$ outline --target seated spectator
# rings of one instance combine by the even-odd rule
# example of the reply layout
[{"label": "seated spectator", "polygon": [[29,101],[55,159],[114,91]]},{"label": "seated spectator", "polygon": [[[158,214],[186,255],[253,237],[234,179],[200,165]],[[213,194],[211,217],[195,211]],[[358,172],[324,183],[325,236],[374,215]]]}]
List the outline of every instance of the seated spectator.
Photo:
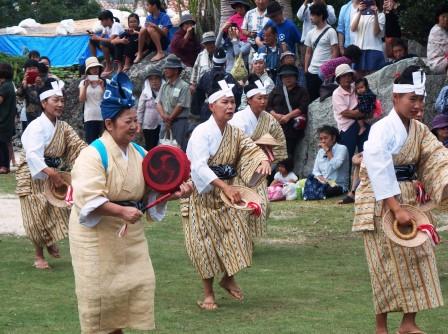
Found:
[{"label": "seated spectator", "polygon": [[[299,44],[301,39],[301,34],[297,27],[293,21],[284,17],[283,13],[283,9],[281,5],[276,1],[272,1],[268,4],[266,16],[270,19],[265,26],[272,26],[276,28],[278,35],[280,44],[285,43],[290,51],[296,53],[296,44]],[[256,38],[256,43],[259,47],[263,47],[263,40],[265,39],[264,30],[259,32]],[[282,45],[283,50],[287,50],[283,47]]]},{"label": "seated spectator", "polygon": [[315,159],[314,166],[312,173],[313,178],[308,178],[305,184],[305,191],[304,200],[309,186],[318,186],[325,185],[323,193],[324,193],[324,198],[338,196],[348,191],[349,183],[349,160],[347,148],[343,145],[337,143],[338,135],[338,130],[331,126],[325,125],[318,129],[319,141],[319,150]]},{"label": "seated spectator", "polygon": [[238,109],[241,103],[242,89],[241,85],[237,82],[231,74],[225,71],[226,65],[226,53],[224,48],[217,48],[214,53],[213,58],[213,68],[205,73],[200,79],[192,98],[191,109],[191,113],[199,118],[200,123],[207,121],[211,115],[208,104],[207,97],[207,92],[211,91],[214,83],[214,79],[218,73],[223,74],[219,76],[224,78],[224,80],[229,84],[234,84],[232,90],[235,98],[236,110]]},{"label": "seated spectator", "polygon": [[339,56],[337,32],[327,23],[328,13],[325,4],[315,4],[310,7],[310,15],[311,21],[315,26],[307,35],[305,40],[306,50],[304,66],[306,85],[310,96],[310,100],[312,101],[319,97],[319,91],[322,81],[319,77],[320,66],[330,59],[335,58]]},{"label": "seated spectator", "polygon": [[181,59],[182,63],[187,67],[193,67],[198,55],[201,50],[201,45],[197,39],[195,27],[196,22],[191,15],[187,14],[182,16],[180,21],[179,28],[174,35],[171,42],[170,47],[171,52]]},{"label": "seated spectator", "polygon": [[391,62],[395,63],[401,60],[414,57],[417,57],[417,55],[408,53],[408,48],[407,44],[404,40],[396,38],[392,44],[392,57],[393,61]]},{"label": "seated spectator", "polygon": [[244,35],[248,37],[248,41],[252,47],[257,53],[258,47],[255,42],[258,32],[262,31],[269,19],[266,15],[267,11],[267,7],[269,0],[255,0],[256,8],[249,10],[245,15],[241,28]]},{"label": "seated spectator", "polygon": [[41,57],[39,51],[35,50],[30,50],[32,51],[29,51],[28,55],[28,59],[39,61]]},{"label": "seated spectator", "polygon": [[103,77],[107,77],[111,74],[113,70],[112,65],[112,60],[111,56],[115,54],[115,48],[113,44],[112,45],[112,40],[119,37],[124,31],[122,25],[118,22],[116,22],[112,12],[108,10],[103,10],[98,17],[101,22],[103,29],[101,36],[91,33],[90,35],[89,48],[91,56],[97,57],[97,48],[99,48],[103,51],[105,63],[105,68],[102,74]]},{"label": "seated spectator", "polygon": [[334,117],[340,132],[340,144],[347,146],[350,162],[357,148],[358,152],[362,152],[364,143],[367,140],[370,126],[366,124],[366,130],[360,135],[360,128],[357,119],[366,119],[366,115],[361,112],[357,109],[358,104],[358,100],[354,84],[354,71],[348,64],[341,64],[336,69],[336,81],[339,85],[334,91],[332,97],[332,102]]},{"label": "seated spectator", "polygon": [[321,4],[325,5],[327,10],[328,16],[326,22],[330,25],[334,25],[337,20],[333,6],[327,5],[325,0],[305,0],[298,10],[297,15],[298,19],[303,22],[302,31],[301,42],[304,43],[307,35],[309,31],[310,31],[314,28],[314,24],[311,20],[310,7],[315,4]]},{"label": "seated spectator", "polygon": [[336,67],[342,64],[346,64],[352,67],[353,65],[358,63],[361,57],[361,50],[355,45],[350,45],[344,49],[344,55],[327,61],[320,66],[319,75],[320,79],[326,83],[334,81]]},{"label": "seated spectator", "polygon": [[[297,60],[297,55],[290,51],[285,51],[281,53],[280,58],[280,66],[283,65],[292,65],[296,66]],[[297,81],[297,84],[302,87],[306,88],[306,81],[304,72],[302,67],[300,65],[298,68],[299,73]],[[281,79],[277,76],[275,83],[276,86],[281,85]]]},{"label": "seated spectator", "polygon": [[436,12],[436,23],[431,30],[428,38],[427,53],[429,66],[431,70],[435,73],[442,74],[446,74],[448,69],[448,5],[444,4],[439,7]]},{"label": "seated spectator", "polygon": [[[364,114],[366,118],[370,118],[374,111],[376,103],[376,95],[370,90],[368,80],[365,78],[360,78],[355,81],[355,88],[358,100],[358,104],[357,108],[360,112]],[[360,129],[359,130],[358,135],[362,135],[367,129],[366,127],[366,123],[365,119],[358,119],[357,121]]]},{"label": "seated spectator", "polygon": [[290,159],[285,159],[285,160],[278,162],[277,167],[276,166],[277,171],[274,176],[274,178],[270,185],[270,186],[274,186],[278,185],[282,186],[289,183],[295,183],[299,180],[298,179],[297,175],[293,172],[293,161]]},{"label": "seated spectator", "polygon": [[10,172],[10,159],[15,157],[10,155],[10,151],[9,147],[15,131],[16,101],[16,97],[15,88],[13,82],[13,69],[11,65],[6,63],[0,63],[0,174],[6,174]]},{"label": "seated spectator", "polygon": [[359,63],[353,68],[364,75],[371,73],[380,69],[385,65],[385,57],[383,51],[383,43],[382,38],[384,37],[385,15],[381,12],[379,7],[380,3],[376,0],[377,5],[367,7],[365,3],[361,2],[358,7],[358,11],[355,15],[352,21],[351,28],[352,32],[357,32],[357,36],[355,44],[362,50],[361,58]]},{"label": "seated spectator", "polygon": [[162,120],[156,108],[157,105],[156,100],[162,84],[162,72],[154,67],[150,67],[145,75],[144,87],[140,96],[138,103],[137,112],[138,122],[140,127],[143,131],[145,142],[145,149],[148,151],[158,145]]},{"label": "seated spectator", "polygon": [[431,128],[432,133],[436,136],[439,141],[442,142],[445,147],[448,147],[448,115],[444,114],[439,114],[434,117],[432,121]]},{"label": "seated spectator", "polygon": [[273,81],[275,82],[277,75],[278,68],[280,67],[280,57],[282,53],[286,48],[285,44],[283,47],[282,47],[278,40],[278,34],[277,29],[273,26],[268,25],[263,29],[264,35],[264,40],[262,45],[258,46],[258,54],[262,53],[266,54],[266,68],[267,72]]},{"label": "seated spectator", "polygon": [[133,13],[128,16],[128,29],[127,29],[111,42],[115,47],[115,60],[119,66],[117,70],[119,73],[122,69],[125,73],[129,70],[132,65],[135,58],[136,53],[138,49],[138,40],[140,29],[141,31],[139,16]]},{"label": "seated spectator", "polygon": [[338,204],[350,204],[355,202],[355,193],[358,186],[360,182],[359,172],[360,170],[360,166],[363,158],[363,154],[362,152],[354,155],[352,159],[352,165],[353,167],[351,179],[351,189],[343,199],[338,202]]},{"label": "seated spectator", "polygon": [[399,20],[399,16],[400,4],[393,0],[384,0],[383,5],[383,9],[385,16],[385,28],[384,32],[385,50],[385,54],[387,58],[394,58],[393,51],[393,46],[397,40],[401,39],[401,28]]},{"label": "seated spectator", "polygon": [[168,33],[172,26],[171,20],[162,7],[160,0],[147,0],[147,10],[149,14],[146,19],[145,26],[144,28],[140,30],[138,42],[138,48],[137,55],[133,63],[138,63],[143,59],[145,48],[148,53],[155,52],[157,53],[151,58],[151,62],[159,61],[165,57],[164,51],[168,48],[169,42]]},{"label": "seated spectator", "polygon": [[103,96],[105,87],[104,82],[100,77],[103,67],[98,61],[96,57],[89,57],[86,61],[85,78],[79,83],[79,102],[84,105],[84,127],[85,139],[88,144],[92,143],[96,139],[100,137],[103,131],[104,120],[101,114],[101,103],[103,100]]},{"label": "seated spectator", "polygon": [[191,97],[188,84],[180,78],[183,67],[179,58],[175,54],[170,54],[167,58],[164,67],[164,76],[166,80],[161,86],[159,95],[157,97],[157,110],[161,117],[163,122],[161,130],[161,137],[165,138],[170,130],[173,137],[177,142],[181,149],[185,151],[187,146],[188,117],[190,112]]},{"label": "seated spectator", "polygon": [[339,45],[339,50],[341,55],[343,55],[345,50],[349,45],[353,45],[356,41],[356,37],[357,33],[351,30],[351,21],[357,10],[360,0],[349,0],[346,4],[342,6],[339,13],[337,29]]},{"label": "seated spectator", "polygon": [[297,84],[298,72],[298,68],[293,65],[282,65],[279,70],[279,75],[282,81],[282,85],[275,88],[269,96],[267,110],[282,126],[285,135],[287,147],[288,157],[293,159],[295,150],[299,139],[303,137],[306,124],[306,120],[309,102],[308,92],[302,87]]},{"label": "seated spectator", "polygon": [[192,95],[195,91],[198,83],[203,74],[209,70],[213,67],[213,54],[216,48],[215,46],[216,38],[215,33],[211,31],[204,33],[202,37],[201,43],[204,48],[198,55],[195,62],[193,67],[192,72],[190,79],[190,91]]},{"label": "seated spectator", "polygon": [[35,60],[30,59],[25,62],[24,67],[25,74],[21,84],[17,89],[17,96],[25,99],[26,117],[27,121],[26,122],[25,127],[42,113],[42,107],[39,96],[39,90],[43,85],[44,82],[40,76],[39,71],[39,63]]}]

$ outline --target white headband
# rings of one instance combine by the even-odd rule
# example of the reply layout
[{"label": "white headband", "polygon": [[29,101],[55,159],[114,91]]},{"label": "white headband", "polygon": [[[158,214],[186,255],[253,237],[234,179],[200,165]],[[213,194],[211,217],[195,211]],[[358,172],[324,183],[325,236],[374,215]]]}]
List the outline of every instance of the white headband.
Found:
[{"label": "white headband", "polygon": [[226,57],[222,58],[216,58],[214,55],[212,59],[214,63],[219,64],[224,64],[226,61]]},{"label": "white headband", "polygon": [[257,87],[250,90],[246,93],[247,98],[250,98],[256,95],[257,94],[267,95],[267,92],[265,87],[261,81],[259,80],[258,79],[255,83],[255,84]]},{"label": "white headband", "polygon": [[218,82],[218,83],[221,88],[222,89],[212,94],[208,97],[208,103],[210,104],[215,102],[221,98],[224,97],[230,97],[234,96],[232,89],[234,86],[234,84],[229,84],[224,80],[222,80]]},{"label": "white headband", "polygon": [[253,55],[252,62],[254,63],[261,60],[265,61],[266,53],[254,53]]},{"label": "white headband", "polygon": [[413,80],[413,84],[394,84],[393,87],[393,93],[410,93],[415,92],[416,95],[421,95],[426,96],[426,88],[425,90],[426,77],[425,73],[423,71],[419,71],[417,72],[413,72],[412,74]]},{"label": "white headband", "polygon": [[44,92],[39,95],[40,99],[40,101],[42,101],[49,97],[54,96],[63,96],[63,94],[62,90],[64,86],[64,82],[59,80],[57,81],[52,81],[51,83],[52,89],[48,90]]}]

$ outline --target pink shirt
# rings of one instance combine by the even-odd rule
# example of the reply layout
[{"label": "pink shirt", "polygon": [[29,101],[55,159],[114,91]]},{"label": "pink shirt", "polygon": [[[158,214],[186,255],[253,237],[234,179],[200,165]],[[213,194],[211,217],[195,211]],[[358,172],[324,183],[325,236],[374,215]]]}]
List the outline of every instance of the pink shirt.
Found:
[{"label": "pink shirt", "polygon": [[355,90],[354,85],[352,85],[351,92],[348,92],[340,86],[334,90],[332,97],[332,101],[334,116],[338,129],[345,132],[356,120],[348,118],[342,116],[341,114],[343,111],[355,109],[358,104],[357,96]]},{"label": "pink shirt", "polygon": [[241,28],[243,23],[244,17],[245,16],[241,16],[237,13],[235,13],[229,18],[228,22],[236,24],[238,28],[240,31],[240,36],[239,36],[241,41],[246,42],[248,38],[248,37],[243,34]]}]

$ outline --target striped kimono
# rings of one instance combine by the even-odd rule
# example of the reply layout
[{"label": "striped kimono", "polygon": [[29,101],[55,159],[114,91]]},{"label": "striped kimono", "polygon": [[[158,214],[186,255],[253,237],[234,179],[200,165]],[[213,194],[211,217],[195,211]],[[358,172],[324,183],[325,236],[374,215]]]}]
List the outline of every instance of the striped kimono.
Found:
[{"label": "striped kimono", "polygon": [[[355,207],[355,217],[352,230],[363,232],[364,245],[372,284],[374,306],[376,314],[392,312],[399,312],[410,313],[442,306],[443,302],[433,246],[429,240],[420,246],[413,248],[404,247],[396,244],[386,237],[382,227],[382,216],[386,210],[382,200],[377,201],[371,179],[377,176],[376,172],[386,174],[385,169],[377,171],[370,169],[367,174],[366,160],[361,164],[360,175],[361,182],[356,192]],[[415,164],[418,172],[418,178],[424,185],[426,191],[435,203],[439,203],[444,200],[444,190],[448,183],[448,152],[424,124],[412,119],[408,133],[398,153],[393,155],[393,166]],[[399,188],[397,198],[402,204],[417,205],[415,184],[411,180],[389,184],[384,184],[385,191],[392,191],[396,183]],[[395,132],[393,128],[387,127],[384,129],[395,136],[405,128],[399,119],[395,119],[395,124],[403,127]],[[369,139],[374,145],[378,144],[373,137],[371,131]],[[399,117],[396,113],[392,111],[388,117]],[[370,149],[367,141],[366,152]]]},{"label": "striped kimono", "polygon": [[[43,156],[34,155],[25,145],[26,158],[19,165],[16,175],[17,184],[16,188],[16,192],[20,200],[23,222],[26,233],[29,239],[37,246],[50,246],[65,238],[68,232],[69,209],[56,207],[49,203],[43,193],[46,176],[41,172],[35,175],[30,170],[29,163],[36,165],[36,159],[45,167],[44,157],[55,158],[62,158],[62,163],[58,168],[70,169],[82,148],[86,145],[79,137],[70,125],[63,121],[57,120],[55,125],[51,125],[47,117],[43,114],[28,126],[22,137],[24,144],[27,140],[38,146],[44,147]],[[55,132],[54,134],[48,133],[49,143],[45,143],[45,138],[41,136],[45,135],[48,128]]]},{"label": "striped kimono", "polygon": [[[195,268],[202,279],[211,278],[223,272],[232,275],[251,265],[253,247],[248,222],[248,212],[234,209],[226,206],[220,196],[221,190],[209,184],[204,190],[200,180],[201,175],[195,176],[197,172],[205,174],[211,171],[208,166],[228,164],[236,168],[238,175],[246,185],[251,183],[256,170],[262,161],[266,160],[266,156],[251,139],[245,136],[240,129],[227,124],[220,141],[215,142],[218,146],[217,151],[207,158],[207,166],[196,166],[197,161],[194,157],[195,149],[204,150],[214,145],[205,141],[209,138],[210,130],[216,130],[217,126],[212,117],[197,127],[192,134],[187,152],[192,163],[192,177],[195,188],[190,198],[181,201],[181,211],[187,252]],[[212,175],[210,182],[217,177]],[[232,183],[233,179],[224,182]]]},{"label": "striped kimono", "polygon": [[[278,162],[287,159],[286,142],[283,130],[281,126],[276,119],[264,110],[257,119],[249,106],[248,105],[245,109],[235,114],[234,118],[229,122],[233,125],[242,129],[247,136],[250,136],[253,141],[257,140],[265,134],[269,134],[281,145],[273,147],[273,153],[275,158],[274,162]],[[267,193],[267,181],[263,180],[255,189],[262,199],[262,214],[260,217],[252,216],[249,217],[249,224],[252,236],[257,237],[262,236],[266,231],[267,227],[266,223],[269,216],[270,208]]]}]

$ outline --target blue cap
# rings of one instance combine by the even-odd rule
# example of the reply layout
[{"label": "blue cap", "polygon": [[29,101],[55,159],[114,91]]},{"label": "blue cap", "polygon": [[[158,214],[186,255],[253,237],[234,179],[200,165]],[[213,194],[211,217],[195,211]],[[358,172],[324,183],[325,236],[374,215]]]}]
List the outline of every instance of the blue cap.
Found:
[{"label": "blue cap", "polygon": [[135,105],[135,99],[132,93],[133,89],[133,85],[128,76],[125,73],[121,72],[113,76],[111,80],[107,82],[105,91],[103,96],[103,100],[101,104],[101,112],[103,120],[110,119],[114,118],[121,110],[130,108]]}]

